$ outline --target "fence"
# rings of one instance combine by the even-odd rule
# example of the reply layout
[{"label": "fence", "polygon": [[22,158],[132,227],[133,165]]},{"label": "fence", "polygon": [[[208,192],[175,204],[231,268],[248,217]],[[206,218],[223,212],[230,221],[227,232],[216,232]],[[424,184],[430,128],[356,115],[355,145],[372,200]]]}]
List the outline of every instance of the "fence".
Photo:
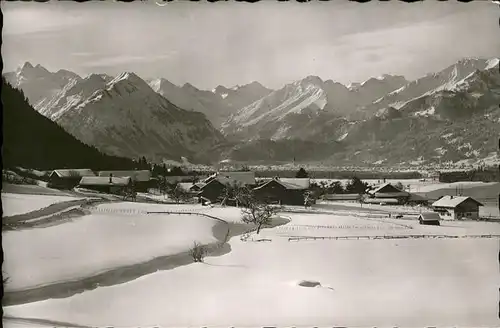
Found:
[{"label": "fence", "polygon": [[288,241],[314,240],[320,239],[321,240],[362,240],[391,239],[407,239],[440,238],[452,239],[465,238],[500,238],[500,235],[496,234],[487,234],[483,235],[464,235],[460,236],[456,235],[455,236],[451,235],[403,235],[397,236],[393,235],[389,236],[353,236],[317,237],[306,236],[294,237],[289,237]]}]

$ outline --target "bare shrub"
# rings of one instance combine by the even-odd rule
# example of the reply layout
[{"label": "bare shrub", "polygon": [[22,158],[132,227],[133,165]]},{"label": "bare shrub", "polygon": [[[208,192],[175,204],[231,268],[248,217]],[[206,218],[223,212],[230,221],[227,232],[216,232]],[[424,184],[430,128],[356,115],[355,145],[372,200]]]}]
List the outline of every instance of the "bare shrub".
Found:
[{"label": "bare shrub", "polygon": [[193,258],[194,262],[203,262],[204,257],[207,255],[207,251],[205,247],[199,243],[198,242],[194,242],[193,246],[189,251],[189,255]]}]

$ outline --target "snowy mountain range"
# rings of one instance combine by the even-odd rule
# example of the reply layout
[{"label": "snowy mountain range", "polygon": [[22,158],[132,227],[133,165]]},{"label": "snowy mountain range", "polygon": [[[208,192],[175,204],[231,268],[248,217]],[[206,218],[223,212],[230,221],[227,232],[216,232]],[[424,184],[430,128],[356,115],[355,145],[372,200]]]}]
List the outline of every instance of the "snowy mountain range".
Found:
[{"label": "snowy mountain range", "polygon": [[74,73],[63,70],[51,73],[39,65],[34,67],[28,63],[14,72],[3,75],[15,86],[21,88],[38,111],[60,124],[76,137],[109,153],[135,157],[143,155],[150,158],[186,156],[191,159],[196,154],[214,161],[230,159],[248,161],[252,159],[315,161],[341,163],[394,165],[415,162],[479,161],[483,158],[490,158],[497,149],[497,139],[500,134],[500,82],[499,59],[482,59],[471,58],[461,60],[440,71],[409,82],[403,76],[383,75],[363,82],[347,85],[313,76],[287,84],[278,90],[271,90],[256,82],[231,88],[219,86],[210,91],[199,89],[190,84],[178,86],[163,78],[145,81],[133,73],[124,73],[116,77],[96,73],[83,78]]},{"label": "snowy mountain range", "polygon": [[377,79],[373,78],[354,87],[347,87],[331,80],[323,81],[318,76],[309,76],[304,79],[288,84],[233,114],[222,126],[222,130],[227,137],[250,140],[265,138],[276,139],[283,139],[297,137],[301,135],[299,131],[303,125],[318,116],[341,117],[353,117],[360,108],[371,103],[388,93],[408,83],[403,77],[386,75]]},{"label": "snowy mountain range", "polygon": [[18,68],[15,72],[11,72],[4,74],[5,79],[14,87],[22,90],[28,98],[29,102],[34,106],[43,101],[49,99],[60,91],[68,83],[73,80],[79,80],[82,78],[75,73],[62,69],[54,73],[39,65],[34,66],[27,61],[23,66]]},{"label": "snowy mountain range", "polygon": [[187,83],[180,87],[163,78],[150,80],[149,85],[157,92],[179,107],[184,109],[197,111],[205,114],[215,127],[219,127],[227,118],[233,112],[269,94],[271,91],[256,82],[232,89],[230,89],[220,86],[211,91],[200,90],[192,85]]},{"label": "snowy mountain range", "polygon": [[[319,144],[324,143],[336,144],[335,150],[324,147],[319,156],[322,162],[341,164],[383,164],[388,165],[416,163],[441,163],[454,162],[479,163],[482,159],[495,157],[500,133],[500,83],[499,58],[489,59],[464,59],[436,73],[428,75],[413,81],[406,81],[403,77],[386,75],[346,86],[312,76],[289,84],[233,114],[222,126],[223,133],[233,141],[245,140],[244,144],[238,147],[237,152],[227,152],[226,157],[231,158],[246,151],[255,153],[255,145],[260,144],[262,139],[314,141]],[[313,157],[301,158],[301,152],[294,152],[288,155],[288,160],[295,158],[306,161]]]},{"label": "snowy mountain range", "polygon": [[[68,132],[83,142],[94,146],[106,153],[134,158],[144,156],[152,160],[178,159],[182,156],[193,158],[200,149],[210,148],[224,140],[219,131],[215,129],[203,114],[182,109],[174,105],[155,91],[143,80],[134,73],[126,72],[114,77],[103,74],[92,74],[84,78],[71,74],[62,75],[66,80],[58,79],[60,72],[52,73],[38,65],[34,69],[30,64],[26,64],[14,74],[7,74],[6,79],[15,86],[21,88],[36,110],[60,125]],[[39,84],[46,87],[39,89]],[[51,83],[45,85],[46,80]]]}]

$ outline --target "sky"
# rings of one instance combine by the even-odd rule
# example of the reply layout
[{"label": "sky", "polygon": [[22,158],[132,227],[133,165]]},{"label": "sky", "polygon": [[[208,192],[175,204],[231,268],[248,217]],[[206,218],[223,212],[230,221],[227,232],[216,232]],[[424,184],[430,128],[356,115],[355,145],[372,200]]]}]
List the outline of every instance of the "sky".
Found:
[{"label": "sky", "polygon": [[125,71],[132,71],[144,78],[165,78],[179,86],[188,82],[201,89],[211,89],[219,85],[230,87],[257,81],[268,87],[275,89],[293,81],[312,75],[346,84],[363,81],[383,74],[403,75],[410,80],[444,68],[464,57],[500,57],[499,17],[500,7],[488,1],[475,1],[468,3],[427,1],[412,4],[393,1],[386,3],[374,1],[362,4],[343,1],[301,3],[264,0],[254,4],[230,2],[206,3],[177,1],[161,6],[153,1],[125,3],[107,1],[80,3],[62,1],[45,3],[25,2],[1,2],[4,17],[2,54],[5,72],[14,70],[26,61],[44,66],[51,71],[67,69],[84,76],[91,73],[104,73],[115,75]]}]

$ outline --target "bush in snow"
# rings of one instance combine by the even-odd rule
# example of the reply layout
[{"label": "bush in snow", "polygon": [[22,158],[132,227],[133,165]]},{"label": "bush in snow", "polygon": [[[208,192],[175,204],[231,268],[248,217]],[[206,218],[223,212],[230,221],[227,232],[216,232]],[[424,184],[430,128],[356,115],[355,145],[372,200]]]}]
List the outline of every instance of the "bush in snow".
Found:
[{"label": "bush in snow", "polygon": [[194,262],[203,262],[204,257],[205,257],[207,252],[205,247],[199,243],[198,242],[194,242],[194,244],[192,248],[190,249],[189,253],[192,258],[193,258]]}]

